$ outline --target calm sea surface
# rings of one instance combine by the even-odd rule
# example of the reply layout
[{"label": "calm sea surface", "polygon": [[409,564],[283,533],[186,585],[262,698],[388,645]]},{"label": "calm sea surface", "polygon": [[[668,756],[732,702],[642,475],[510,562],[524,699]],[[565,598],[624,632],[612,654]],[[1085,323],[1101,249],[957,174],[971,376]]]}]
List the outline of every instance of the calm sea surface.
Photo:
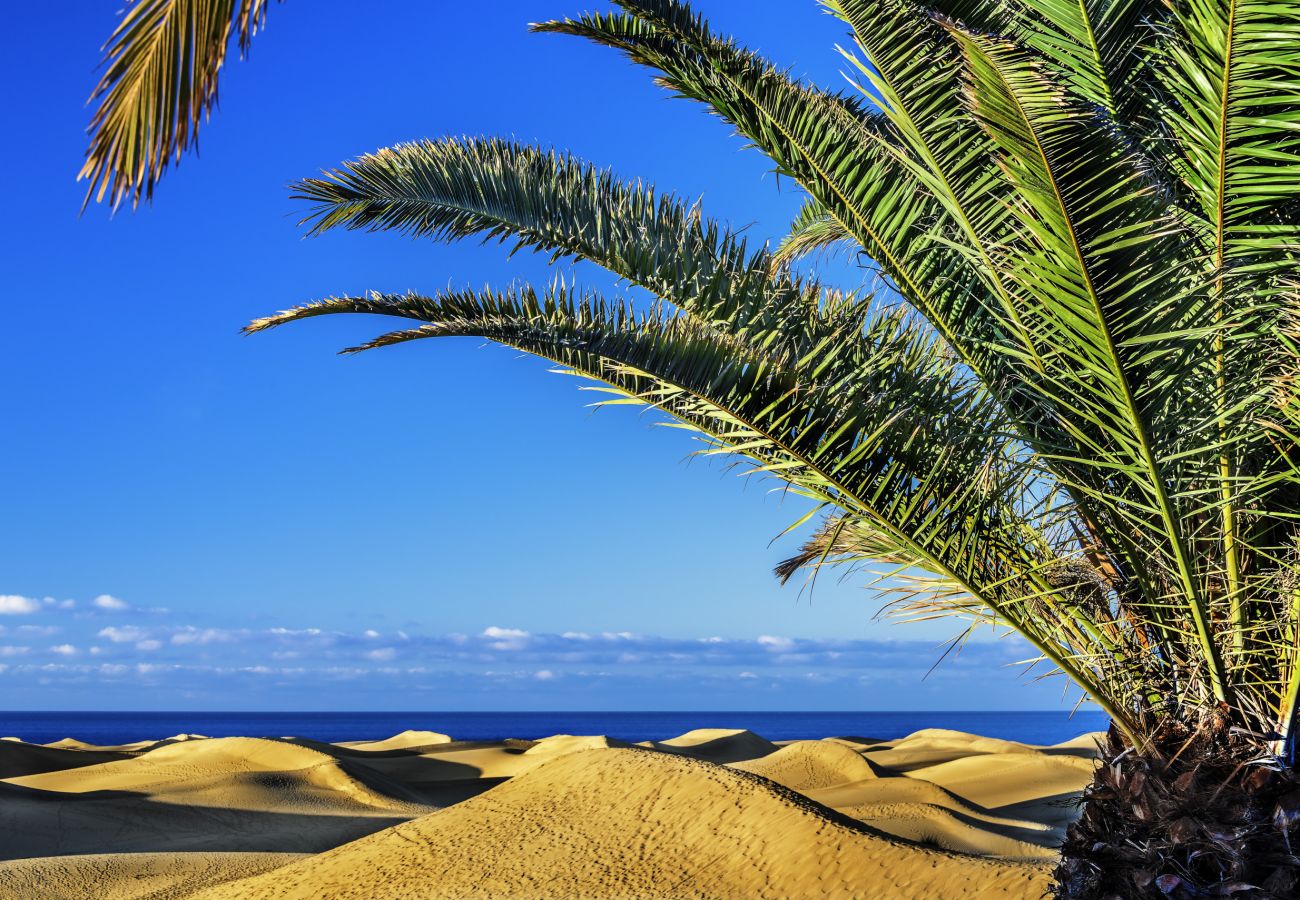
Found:
[{"label": "calm sea surface", "polygon": [[945,728],[1034,744],[1056,744],[1085,732],[1105,729],[1108,718],[1099,711],[1059,712],[435,712],[110,712],[0,712],[0,736],[14,736],[30,742],[46,743],[69,737],[95,744],[116,744],[193,733],[209,736],[294,736],[326,741],[381,739],[411,728],[445,733],[458,740],[533,739],[556,734],[603,734],[629,741],[669,738],[695,728],[746,728],[770,740],[815,739],[833,736],[854,736],[887,739],[901,737],[922,728]]}]

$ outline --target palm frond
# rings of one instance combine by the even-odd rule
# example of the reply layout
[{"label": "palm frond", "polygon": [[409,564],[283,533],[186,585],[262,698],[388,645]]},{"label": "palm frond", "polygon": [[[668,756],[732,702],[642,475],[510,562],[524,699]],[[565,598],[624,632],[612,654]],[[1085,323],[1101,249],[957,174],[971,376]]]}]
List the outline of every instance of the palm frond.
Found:
[{"label": "palm frond", "polygon": [[575,35],[620,49],[636,62],[661,71],[663,84],[682,95],[705,103],[775,161],[780,171],[796,179],[859,243],[906,300],[921,311],[974,371],[982,373],[989,356],[983,348],[988,336],[982,309],[983,290],[957,251],[935,237],[943,210],[923,191],[917,191],[882,133],[883,124],[855,99],[802,85],[755,54],[712,35],[705,23],[680,2],[622,3],[628,14],[591,15],[536,25],[535,30]]},{"label": "palm frond", "polygon": [[[969,391],[955,365],[934,352],[932,336],[909,325],[903,313],[875,318],[866,337],[875,350],[858,376],[820,383],[815,364],[793,365],[751,354],[711,328],[659,309],[638,317],[626,304],[611,304],[556,284],[541,297],[527,287],[504,292],[450,292],[435,298],[412,295],[330,299],[255,321],[246,330],[258,331],[305,318],[341,313],[380,313],[428,323],[386,334],[349,352],[435,337],[477,335],[532,353],[613,386],[629,398],[652,405],[706,434],[720,451],[751,457],[757,470],[791,482],[808,496],[845,511],[880,555],[920,565],[1020,629],[1049,659],[1092,692],[1107,697],[1099,679],[1117,675],[1096,668],[1078,634],[1052,630],[1049,611],[1060,596],[1046,579],[1060,564],[1036,527],[1020,518],[1008,495],[1025,487],[1025,460],[1000,429],[998,412],[979,391]],[[1095,629],[1113,625],[1101,603],[1064,614]],[[1124,727],[1133,727],[1119,708],[1113,711]]]},{"label": "palm frond", "polygon": [[320,177],[299,182],[295,197],[309,202],[311,234],[338,228],[393,231],[442,241],[477,236],[511,242],[514,249],[535,249],[557,258],[586,259],[672,302],[691,315],[722,330],[765,339],[811,327],[818,318],[819,285],[789,276],[762,248],[750,251],[741,237],[703,215],[699,206],[659,193],[639,182],[622,182],[610,172],[566,154],[500,140],[466,138],[403,144],[361,157]]},{"label": "palm frond", "polygon": [[815,200],[809,200],[802,208],[792,223],[788,232],[771,256],[770,267],[774,272],[800,258],[822,251],[830,251],[842,247],[858,248],[858,244],[851,233],[831,214]]},{"label": "palm frond", "polygon": [[196,143],[200,123],[216,104],[219,72],[226,58],[232,32],[237,34],[241,54],[246,54],[251,40],[265,22],[269,0],[139,0],[129,8],[103,48],[105,71],[90,100],[99,104],[90,121],[90,144],[78,178],[90,181],[84,204],[110,196],[114,208],[129,197],[133,206],[152,197],[155,186],[169,165]]},{"label": "palm frond", "polygon": [[[971,106],[1000,148],[1005,167],[1025,204],[1016,211],[1018,252],[1004,263],[1028,301],[1048,314],[1044,324],[1077,354],[1061,383],[1098,425],[1098,464],[1123,471],[1137,493],[1100,491],[1080,478],[1076,486],[1116,513],[1119,496],[1153,513],[1144,530],[1163,537],[1155,548],[1188,608],[1215,695],[1224,700],[1228,691],[1220,649],[1212,633],[1209,602],[1195,568],[1184,512],[1171,488],[1170,458],[1179,452],[1203,455],[1215,438],[1201,434],[1191,450],[1185,450],[1188,409],[1185,380],[1204,370],[1204,338],[1213,333],[1198,297],[1184,286],[1186,275],[1169,269],[1188,256],[1187,243],[1163,199],[1149,185],[1121,142],[1105,129],[1089,128],[1082,110],[1070,115],[1068,97],[1044,75],[1031,56],[1011,43],[949,27],[968,60]],[[1119,188],[1100,194],[1089,187],[1099,177]],[[1176,403],[1183,428],[1170,422]]]}]

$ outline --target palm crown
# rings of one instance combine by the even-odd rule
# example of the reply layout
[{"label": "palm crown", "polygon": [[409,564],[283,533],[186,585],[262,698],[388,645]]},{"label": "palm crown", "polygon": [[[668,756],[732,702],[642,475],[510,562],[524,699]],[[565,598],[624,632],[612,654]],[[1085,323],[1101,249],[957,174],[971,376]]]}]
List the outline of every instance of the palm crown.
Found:
[{"label": "palm crown", "polygon": [[[596,263],[665,301],[648,311],[557,281],[544,287],[332,298],[252,322],[253,331],[325,313],[378,313],[416,321],[354,350],[431,337],[477,335],[530,352],[606,384],[619,400],[652,404],[706,437],[710,451],[740,454],[818,502],[826,521],[780,575],[833,562],[886,560],[895,576],[895,612],[1009,624],[1082,687],[1136,744],[1170,717],[1187,722],[1216,705],[1246,731],[1289,751],[1300,679],[1300,609],[1295,302],[1300,170],[1300,17],[1292,7],[1256,0],[939,1],[937,10],[904,0],[823,0],[855,33],[856,49],[844,53],[864,82],[861,98],[812,88],[708,28],[686,5],[670,0],[617,0],[620,11],[535,26],[602,42],[655,70],[664,86],[708,105],[807,190],[809,201],[778,250],[753,249],[690,205],[567,156],[497,140],[460,139],[397,145],[300,184],[298,194],[313,204],[312,229],[395,230],[442,241],[478,235]],[[843,241],[858,245],[880,270],[871,292],[843,294],[790,271],[793,256]]]}]

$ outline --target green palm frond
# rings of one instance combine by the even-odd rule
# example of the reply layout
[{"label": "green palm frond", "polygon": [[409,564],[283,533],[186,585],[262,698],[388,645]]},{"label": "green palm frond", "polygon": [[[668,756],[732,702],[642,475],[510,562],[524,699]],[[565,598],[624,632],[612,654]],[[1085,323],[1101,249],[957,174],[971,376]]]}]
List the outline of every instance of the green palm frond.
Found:
[{"label": "green palm frond", "polygon": [[[967,108],[969,61],[945,31],[901,2],[836,5],[846,18],[859,17],[858,37],[881,75],[875,79],[891,129],[847,100],[796,84],[758,57],[710,34],[705,24],[676,2],[621,2],[629,16],[595,16],[543,26],[609,43],[663,72],[670,87],[709,104],[767,152],[850,230],[908,300],[930,319],[1010,412],[1027,440],[1044,455],[1131,576],[1144,582],[1153,619],[1202,653],[1216,653],[1192,622],[1177,624],[1163,609],[1178,602],[1204,612],[1176,507],[1158,498],[1167,488],[1156,457],[1133,432],[1134,422],[1152,415],[1125,389],[1126,365],[1160,352],[1178,353],[1202,327],[1184,303],[1162,304],[1122,338],[1141,348],[1119,364],[1111,358],[1119,343],[1104,316],[1138,295],[1141,268],[1116,276],[1106,310],[1097,310],[1098,293],[1082,283],[1090,276],[1069,234],[1072,219],[1058,212],[1043,234],[1035,218],[1048,209],[1016,208],[1020,185],[1007,180],[995,134]],[[1146,186],[1138,166],[1100,135],[1089,138],[1112,170],[1125,170],[1134,208],[1160,201]],[[1074,261],[1075,301],[1062,304],[1055,295],[1056,266],[1042,266],[1045,253]],[[1118,251],[1143,227],[1137,221],[1108,239]],[[1173,224],[1162,224],[1152,235],[1176,246]],[[1180,362],[1177,378],[1196,377],[1196,360]],[[1107,378],[1116,390],[1099,398],[1091,381]],[[1177,290],[1180,280],[1165,278],[1159,286],[1166,296]],[[1182,345],[1165,339],[1172,332],[1189,336]],[[1132,490],[1114,491],[1115,475]]]},{"label": "green palm frond", "polygon": [[[302,319],[342,313],[379,313],[427,323],[385,334],[346,353],[437,337],[479,336],[537,355],[612,386],[626,397],[652,405],[708,436],[718,451],[749,456],[757,470],[787,480],[815,501],[844,510],[883,556],[919,565],[1021,630],[1051,662],[1097,693],[1101,674],[1077,637],[1067,643],[1047,628],[1044,612],[1055,600],[1047,575],[1060,564],[1037,528],[1023,519],[1010,496],[1032,476],[1015,444],[1004,433],[996,406],[934,347],[933,338],[901,312],[876,317],[864,336],[872,350],[857,374],[822,382],[818,360],[801,364],[757,354],[691,318],[657,309],[639,316],[623,303],[609,303],[558,284],[541,295],[526,287],[503,292],[449,292],[438,297],[378,295],[330,299],[257,320],[246,329],[252,333]],[[1099,606],[1072,615],[1095,629],[1108,614]],[[1116,708],[1121,725],[1133,727]]]},{"label": "green palm frond", "polygon": [[780,171],[794,178],[858,241],[897,290],[924,315],[974,370],[983,373],[986,360],[982,288],[957,251],[933,237],[942,211],[926,193],[917,191],[882,133],[883,120],[869,114],[856,99],[801,85],[756,55],[716,37],[682,3],[620,4],[636,14],[587,15],[538,25],[535,30],[576,35],[617,47],[637,62],[663,72],[662,82],[682,95],[704,102],[774,160]]},{"label": "green palm frond", "polygon": [[104,48],[105,71],[90,100],[100,102],[90,122],[90,144],[78,178],[89,180],[85,203],[109,196],[114,207],[129,197],[133,205],[151,197],[155,186],[169,165],[196,143],[200,123],[216,104],[219,72],[226,58],[232,33],[237,35],[241,54],[245,54],[254,35],[264,25],[269,0],[140,0],[128,8]]},{"label": "green palm frond", "polygon": [[[952,28],[967,59],[972,110],[1000,147],[1002,162],[1024,205],[1017,209],[1013,245],[1004,267],[1034,305],[1047,314],[1043,327],[1077,353],[1060,382],[1097,424],[1099,458],[1087,464],[1124,472],[1136,492],[1101,490],[1081,478],[1076,485],[1123,520],[1133,516],[1121,503],[1151,512],[1144,531],[1163,540],[1143,549],[1156,552],[1187,607],[1216,697],[1225,700],[1228,692],[1221,651],[1211,633],[1209,602],[1195,569],[1184,512],[1170,487],[1170,458],[1179,453],[1183,465],[1204,450],[1185,450],[1188,419],[1199,426],[1184,390],[1205,368],[1205,343],[1212,329],[1199,296],[1184,287],[1186,275],[1168,267],[1187,257],[1186,242],[1162,199],[1109,131],[1090,127],[1082,109],[1071,115],[1069,98],[1045,76],[1032,55],[1010,43]],[[1117,187],[1104,193],[1090,189],[1098,177]],[[1214,434],[1195,435],[1198,448],[1212,446]],[[1147,596],[1157,596],[1154,580],[1147,578]]]},{"label": "green palm frond", "polygon": [[1108,112],[1118,124],[1150,127],[1153,51],[1158,47],[1168,7],[1157,0],[1028,0],[1007,4],[968,0],[934,0],[929,7],[970,30],[1012,38],[1037,54],[1066,88],[1079,98]]},{"label": "green palm frond", "polygon": [[855,249],[859,246],[851,234],[840,222],[815,200],[810,200],[803,206],[790,227],[789,231],[772,254],[771,269],[776,270],[791,263],[800,258],[822,251],[829,251],[842,247]]},{"label": "green palm frond", "polygon": [[720,330],[748,334],[755,340],[817,340],[816,328],[834,328],[819,312],[820,286],[789,276],[764,249],[750,251],[742,238],[702,215],[700,208],[637,182],[622,182],[609,172],[571,156],[504,141],[465,138],[404,144],[362,157],[324,176],[299,183],[295,197],[309,202],[312,234],[338,228],[394,231],[443,241],[474,236],[511,242],[514,249],[534,249],[559,258],[589,259],[629,282],[646,288]]}]

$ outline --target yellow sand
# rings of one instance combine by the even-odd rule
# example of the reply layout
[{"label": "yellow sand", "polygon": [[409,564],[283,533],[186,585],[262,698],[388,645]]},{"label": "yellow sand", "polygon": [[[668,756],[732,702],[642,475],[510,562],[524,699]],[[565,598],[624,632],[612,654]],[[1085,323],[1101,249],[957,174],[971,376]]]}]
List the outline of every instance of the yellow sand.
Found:
[{"label": "yellow sand", "polygon": [[352,742],[340,742],[337,746],[369,751],[408,750],[428,746],[444,744],[451,742],[451,738],[444,734],[430,731],[408,730],[383,740]]},{"label": "yellow sand", "polygon": [[540,741],[458,742],[435,732],[406,732],[384,741],[328,744],[296,739],[196,738],[96,748],[70,739],[47,746],[0,740],[0,898],[101,897],[105,900],[456,897],[1038,897],[1044,891],[1057,845],[1076,810],[1068,803],[1090,779],[1096,746],[1092,735],[1048,748],[931,729],[895,741],[842,737],[777,745],[744,730],[708,729],[635,747],[600,736],[557,735]]}]

